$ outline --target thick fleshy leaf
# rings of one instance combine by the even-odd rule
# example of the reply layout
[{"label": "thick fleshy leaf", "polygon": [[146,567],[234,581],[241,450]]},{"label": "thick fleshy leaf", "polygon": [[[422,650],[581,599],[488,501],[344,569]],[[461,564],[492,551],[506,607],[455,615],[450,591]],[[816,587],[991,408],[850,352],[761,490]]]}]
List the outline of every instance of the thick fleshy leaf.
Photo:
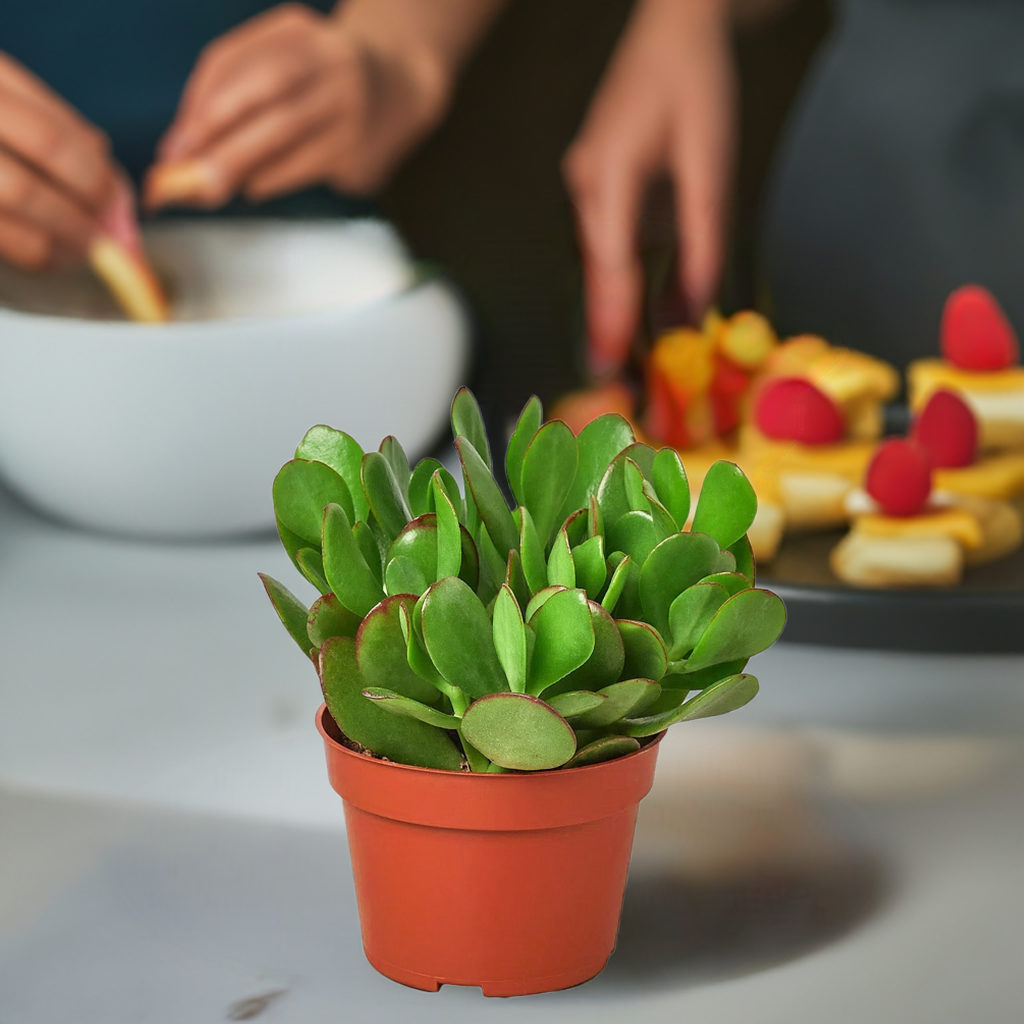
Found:
[{"label": "thick fleshy leaf", "polygon": [[507,693],[487,696],[473,702],[463,716],[461,730],[467,740],[491,761],[505,768],[522,771],[544,770],[558,768],[572,757],[576,749],[576,737],[570,725],[546,703],[527,694]]},{"label": "thick fleshy leaf", "polygon": [[485,525],[481,523],[478,528],[477,539],[477,548],[480,558],[480,580],[477,589],[478,595],[485,604],[489,604],[505,580],[507,573],[507,555],[504,561],[492,542]]},{"label": "thick fleshy leaf", "polygon": [[703,482],[692,526],[693,531],[708,534],[723,548],[727,548],[745,535],[753,521],[757,508],[757,499],[753,488],[742,471],[733,463],[721,459],[711,466]]},{"label": "thick fleshy leaf", "polygon": [[357,616],[363,617],[386,595],[367,565],[352,533],[351,526],[345,511],[337,504],[329,504],[323,512],[323,562],[326,579],[332,591],[346,608]]},{"label": "thick fleshy leaf", "polygon": [[537,636],[530,662],[527,691],[536,696],[587,662],[594,649],[595,638],[588,601],[583,590],[565,589],[553,594],[528,620]]},{"label": "thick fleshy leaf", "polygon": [[405,696],[427,703],[437,703],[438,691],[418,676],[408,664],[406,638],[401,625],[400,606],[404,603],[411,607],[415,601],[415,595],[397,595],[387,598],[371,610],[361,624],[356,637],[358,664],[366,685],[373,687],[388,687]]},{"label": "thick fleshy leaf", "polygon": [[567,588],[556,586],[550,586],[543,588],[534,594],[527,606],[523,616],[528,623],[535,613],[555,594],[561,592]]},{"label": "thick fleshy leaf", "polygon": [[624,556],[616,565],[609,580],[607,589],[601,601],[602,607],[610,613],[614,613],[617,604],[626,584],[627,578],[633,564],[629,556]]},{"label": "thick fleshy leaf", "polygon": [[576,474],[578,462],[577,441],[571,430],[564,422],[556,420],[542,426],[530,443],[524,455],[521,474],[522,504],[529,509],[543,546],[546,551],[563,520],[560,513]]},{"label": "thick fleshy leaf", "polygon": [[417,720],[440,729],[450,730],[458,727],[459,719],[385,687],[373,687],[367,686],[362,691],[364,697],[374,701],[385,710],[393,714]]},{"label": "thick fleshy leaf", "polygon": [[429,588],[422,600],[422,629],[427,651],[441,675],[472,698],[508,690],[508,683],[494,647],[491,621],[480,599],[466,583],[456,577],[446,577]]},{"label": "thick fleshy leaf", "polygon": [[469,703],[469,699],[460,688],[451,684],[441,676],[426,651],[420,630],[413,626],[407,604],[400,607],[400,620],[402,631],[407,643],[406,653],[408,665],[418,677],[448,698],[456,715],[460,716]]},{"label": "thick fleshy leaf", "polygon": [[608,546],[615,550],[626,552],[637,566],[642,566],[660,541],[654,526],[653,517],[648,511],[629,510],[619,517],[608,529]]},{"label": "thick fleshy leaf", "polygon": [[665,677],[673,687],[680,688],[684,687],[691,691],[703,690],[724,678],[741,673],[749,660],[745,657],[702,668],[687,671],[684,662],[670,664],[670,674]]},{"label": "thick fleshy leaf", "polygon": [[370,526],[365,522],[356,522],[353,527],[353,536],[368,567],[379,584],[383,585],[383,564],[377,540]]},{"label": "thick fleshy leaf", "polygon": [[387,537],[393,539],[413,517],[389,461],[379,451],[365,454],[362,462],[361,475],[363,489],[372,512]]},{"label": "thick fleshy leaf", "polygon": [[408,487],[408,504],[414,518],[435,510],[431,499],[430,490],[432,479],[435,472],[443,469],[442,465],[438,460],[431,458],[423,458],[412,471]]},{"label": "thick fleshy leaf", "polygon": [[627,560],[627,569],[624,574],[621,593],[615,606],[615,614],[617,618],[626,619],[642,620],[644,615],[640,595],[639,585],[640,575],[640,565],[621,552],[613,551],[609,558],[609,566],[617,567]]},{"label": "thick fleshy leaf", "polygon": [[745,575],[753,586],[755,582],[755,561],[750,541],[747,536],[743,536],[735,543],[729,547],[729,551],[733,554],[736,560],[736,571]]},{"label": "thick fleshy leaf", "polygon": [[666,509],[681,530],[689,518],[690,503],[690,488],[683,464],[677,452],[671,448],[663,448],[656,453],[652,466],[651,479],[660,502]]},{"label": "thick fleshy leaf", "polygon": [[736,571],[736,561],[735,557],[729,549],[724,549],[719,551],[715,564],[714,573],[732,573]]},{"label": "thick fleshy leaf", "polygon": [[437,578],[459,575],[461,567],[462,539],[461,529],[457,513],[445,490],[439,474],[435,474],[432,484],[436,515],[437,545]]},{"label": "thick fleshy leaf", "polygon": [[[304,547],[308,547],[309,543],[289,529],[281,522],[279,518],[276,518],[276,524],[279,536],[285,550],[293,564],[298,568],[297,554],[300,549]],[[319,549],[319,542],[316,547]]]},{"label": "thick fleshy leaf", "polygon": [[547,564],[547,585],[565,587],[570,589],[576,587],[576,575],[575,564],[567,533],[563,528],[558,532],[552,545]]},{"label": "thick fleshy leaf", "polygon": [[604,588],[607,578],[607,568],[604,549],[604,538],[600,534],[585,541],[571,552],[575,568],[575,584],[586,590],[588,597],[592,600],[597,599]]},{"label": "thick fleshy leaf", "polygon": [[595,495],[607,469],[617,454],[636,442],[631,425],[621,415],[611,413],[599,416],[584,427],[577,436],[578,452],[578,464],[575,478],[562,509],[562,520],[577,508],[588,506],[590,496]]},{"label": "thick fleshy leaf", "polygon": [[423,573],[420,565],[407,556],[403,555],[397,555],[389,560],[385,576],[385,588],[388,595],[412,594],[418,597],[422,595],[434,580],[428,579]]},{"label": "thick fleshy leaf", "polygon": [[743,590],[751,588],[749,579],[745,574],[738,572],[719,572],[710,575],[698,582],[703,583],[715,583],[724,587],[731,597]]},{"label": "thick fleshy leaf", "polygon": [[[391,544],[387,556],[388,569],[395,558],[404,557],[413,562],[428,585],[436,580],[440,574],[438,564],[438,533],[436,513],[427,513],[409,522]],[[479,567],[476,546],[464,528],[460,528],[461,550],[459,575],[474,589],[478,582]],[[407,576],[407,568],[400,567],[396,580]],[[391,593],[391,583],[387,586]],[[418,579],[410,575],[409,579]],[[416,592],[412,589],[404,592]]]},{"label": "thick fleshy leaf", "polygon": [[547,586],[547,567],[543,547],[528,509],[521,506],[518,510],[520,525],[520,556],[524,575],[532,595]]},{"label": "thick fleshy leaf", "polygon": [[616,623],[608,612],[591,600],[588,604],[595,638],[594,649],[587,661],[548,689],[545,695],[546,699],[555,694],[575,690],[597,690],[614,682],[621,677],[625,658],[623,642]]},{"label": "thick fleshy leaf", "polygon": [[587,525],[587,534],[589,539],[598,536],[604,536],[603,520],[601,516],[600,509],[595,495],[591,495],[589,499]]},{"label": "thick fleshy leaf", "polygon": [[775,594],[761,589],[748,589],[730,598],[723,604],[707,627],[686,663],[687,668],[696,669],[740,658],[748,658],[768,648],[777,640],[785,625],[786,613],[784,602]]},{"label": "thick fleshy leaf", "polygon": [[306,628],[309,615],[309,610],[289,589],[267,574],[259,573],[259,577],[275,610],[290,636],[294,639],[304,654],[308,656],[312,647],[317,646],[316,642],[311,640]]},{"label": "thick fleshy leaf", "polygon": [[358,668],[355,640],[345,637],[336,637],[326,641],[320,649],[320,675],[327,707],[338,726],[348,738],[379,755],[400,763],[446,770],[459,770],[462,764],[461,753],[446,732],[421,722],[392,715],[364,697],[362,692],[367,684]]},{"label": "thick fleshy leaf", "polygon": [[669,651],[670,661],[682,658],[694,648],[715,614],[731,595],[724,585],[704,581],[688,588],[673,601],[669,611],[669,636],[671,644]]},{"label": "thick fleshy leaf", "polygon": [[598,738],[580,748],[570,761],[566,763],[565,768],[582,767],[607,761],[633,753],[640,749],[639,741],[631,737],[613,735]]},{"label": "thick fleshy leaf", "polygon": [[666,683],[677,681],[679,677],[668,675],[661,680],[662,690],[656,701],[652,703],[645,713],[648,716],[657,714],[677,708],[685,701],[691,691],[685,687],[668,686]]},{"label": "thick fleshy leaf", "polygon": [[515,430],[507,446],[505,466],[507,479],[514,498],[520,506],[524,504],[521,485],[522,463],[528,446],[541,426],[543,419],[542,405],[536,396],[532,396],[522,410]]},{"label": "thick fleshy leaf", "polygon": [[529,602],[531,595],[523,571],[519,553],[513,550],[509,552],[506,572],[505,583],[511,590],[520,607],[525,607]]},{"label": "thick fleshy leaf", "polygon": [[710,717],[727,713],[746,705],[758,693],[758,681],[753,675],[741,674],[729,677],[704,690],[678,707],[658,714],[624,720],[616,725],[617,731],[636,737],[646,737],[661,731],[678,722]]},{"label": "thick fleshy leaf", "polygon": [[490,473],[494,469],[486,429],[479,405],[471,391],[465,387],[461,387],[453,400],[451,417],[453,432],[456,438],[464,437],[471,443],[486,465]]},{"label": "thick fleshy leaf", "polygon": [[467,488],[471,494],[480,517],[503,565],[506,561],[509,550],[518,548],[518,533],[512,515],[498,486],[480,455],[466,438],[460,437],[454,441],[462,466]]},{"label": "thick fleshy leaf", "polygon": [[630,458],[638,467],[645,477],[649,477],[656,452],[644,443],[636,443],[621,451],[607,468],[598,488],[597,495],[606,530],[622,515],[631,509],[626,490],[625,475],[625,461]]},{"label": "thick fleshy leaf", "polygon": [[459,736],[467,761],[472,772],[485,773],[496,773],[507,771],[503,767],[494,765],[465,738],[460,728]]},{"label": "thick fleshy leaf", "polygon": [[332,588],[326,578],[323,560],[320,550],[307,547],[301,547],[296,554],[296,564],[303,577],[323,594],[330,592]]},{"label": "thick fleshy leaf", "polygon": [[353,638],[357,635],[361,620],[342,605],[334,594],[326,594],[317,599],[309,610],[306,627],[308,637],[313,647],[319,649],[326,640],[336,636],[343,636]]},{"label": "thick fleshy leaf", "polygon": [[644,477],[638,465],[632,459],[626,458],[624,468],[624,484],[628,503],[631,510],[649,512],[650,510],[647,498],[643,491]]},{"label": "thick fleshy leaf", "polygon": [[362,492],[360,469],[364,452],[358,442],[348,434],[324,425],[316,425],[309,430],[295,451],[296,459],[319,462],[328,466],[342,477],[351,495],[355,521],[365,520],[369,508]]},{"label": "thick fleshy leaf", "polygon": [[511,691],[521,693],[526,691],[527,655],[527,647],[525,626],[519,605],[511,589],[507,586],[503,586],[496,597],[492,618],[493,640],[498,659],[503,669]]},{"label": "thick fleshy leaf", "polygon": [[273,500],[277,518],[291,531],[318,550],[321,542],[321,527],[325,506],[333,503],[343,508],[350,523],[353,518],[353,502],[348,488],[339,474],[323,463],[294,459],[283,466],[276,476],[273,486]]},{"label": "thick fleshy leaf", "polygon": [[578,715],[574,722],[574,726],[582,729],[607,727],[627,716],[639,714],[651,706],[661,693],[661,686],[655,680],[634,678],[615,683],[601,689],[598,693],[607,699],[592,711]]},{"label": "thick fleshy leaf", "polygon": [[646,678],[660,681],[669,667],[666,646],[661,636],[654,627],[644,622],[620,619],[616,622],[624,647],[624,661],[622,673],[630,678]]},{"label": "thick fleshy leaf", "polygon": [[677,532],[679,528],[673,518],[667,510],[660,502],[654,489],[648,481],[644,480],[642,484],[642,493],[646,500],[652,516],[656,535],[660,541],[665,539]]},{"label": "thick fleshy leaf", "polygon": [[379,452],[384,456],[391,468],[402,496],[408,501],[408,492],[411,475],[411,468],[405,452],[398,440],[390,435],[383,439],[379,447]]},{"label": "thick fleshy leaf", "polygon": [[605,695],[585,690],[572,690],[547,698],[546,702],[568,721],[572,722],[576,718],[588,714],[607,702],[609,698]]},{"label": "thick fleshy leaf", "polygon": [[654,625],[662,635],[669,635],[668,615],[671,604],[680,593],[715,570],[719,547],[713,538],[700,532],[676,533],[656,546],[642,565],[639,585],[645,620]]}]

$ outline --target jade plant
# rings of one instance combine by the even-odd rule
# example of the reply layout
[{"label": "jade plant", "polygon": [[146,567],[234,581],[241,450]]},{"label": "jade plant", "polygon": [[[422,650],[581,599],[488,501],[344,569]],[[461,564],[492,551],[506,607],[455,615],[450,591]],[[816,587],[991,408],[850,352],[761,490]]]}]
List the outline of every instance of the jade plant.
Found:
[{"label": "jade plant", "polygon": [[721,460],[710,467],[691,518],[690,486],[678,453],[638,443],[628,422],[618,415],[602,415],[576,435],[560,420],[544,423],[540,401],[530,399],[507,446],[504,469],[516,506],[511,510],[494,476],[491,453],[478,405],[469,390],[461,389],[452,404],[452,422],[464,486],[435,459],[423,459],[413,470],[396,438],[387,437],[376,452],[365,453],[351,436],[323,425],[311,428],[273,482],[273,497],[281,541],[299,573],[321,593],[309,608],[282,584],[261,573],[267,593],[288,632],[317,668],[327,709],[348,742],[378,757],[421,767],[482,772],[550,770],[596,763],[636,751],[643,740],[678,722],[722,714],[745,705],[758,691],[757,679],[743,671],[749,657],[771,646],[783,629],[786,610],[777,595],[754,587],[754,561],[746,534],[757,509],[753,489],[737,465]]}]

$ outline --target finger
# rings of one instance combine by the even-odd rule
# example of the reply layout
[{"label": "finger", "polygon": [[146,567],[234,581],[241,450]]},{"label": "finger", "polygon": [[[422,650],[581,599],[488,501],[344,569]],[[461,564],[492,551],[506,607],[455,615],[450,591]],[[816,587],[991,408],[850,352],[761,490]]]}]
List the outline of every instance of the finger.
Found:
[{"label": "finger", "polygon": [[322,132],[313,135],[285,154],[261,167],[249,178],[244,187],[245,196],[252,202],[260,202],[320,183],[338,162],[339,143],[332,133]]},{"label": "finger", "polygon": [[43,270],[49,265],[52,252],[52,241],[45,231],[16,217],[0,211],[0,258],[22,269],[34,271]]},{"label": "finger", "polygon": [[86,208],[99,211],[113,198],[115,187],[115,173],[102,136],[83,123],[77,124],[22,95],[9,92],[2,94],[4,115],[0,120],[0,146],[38,169]]},{"label": "finger", "polygon": [[77,251],[84,251],[97,231],[97,224],[80,206],[40,175],[8,153],[0,151],[0,211],[25,221],[51,236],[58,238],[66,245]]},{"label": "finger", "polygon": [[605,376],[619,369],[625,361],[638,318],[642,285],[642,272],[636,250],[636,230],[642,192],[647,178],[639,166],[610,160],[609,155],[578,148],[566,160],[566,173],[575,202],[578,233],[583,260],[589,345],[588,357],[591,370],[596,376]]}]

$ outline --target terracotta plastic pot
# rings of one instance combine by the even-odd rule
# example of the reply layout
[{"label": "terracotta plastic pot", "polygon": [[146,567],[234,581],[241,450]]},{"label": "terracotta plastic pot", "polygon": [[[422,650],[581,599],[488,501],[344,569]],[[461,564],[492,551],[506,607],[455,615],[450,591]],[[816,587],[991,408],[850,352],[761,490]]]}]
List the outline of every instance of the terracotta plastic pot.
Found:
[{"label": "terracotta plastic pot", "polygon": [[330,783],[343,799],[365,955],[383,975],[416,988],[435,992],[442,984],[480,986],[486,996],[510,996],[556,990],[582,983],[601,972],[614,948],[639,802],[651,789],[660,735],[632,755],[593,766],[527,774],[475,774],[430,770],[377,760],[346,748],[329,713],[321,706],[316,722],[324,739]]}]

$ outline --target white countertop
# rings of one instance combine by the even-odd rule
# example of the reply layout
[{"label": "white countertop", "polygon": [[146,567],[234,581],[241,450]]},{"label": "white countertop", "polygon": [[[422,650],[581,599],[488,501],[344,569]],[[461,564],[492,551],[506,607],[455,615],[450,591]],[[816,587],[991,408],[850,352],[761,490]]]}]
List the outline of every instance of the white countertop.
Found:
[{"label": "white countertop", "polygon": [[726,720],[678,726],[665,742],[656,788],[643,807],[619,950],[601,979],[566,994],[487,1002],[473,989],[417,994],[378,977],[361,956],[338,800],[326,784],[321,743],[311,722],[320,698],[315,675],[278,624],[255,573],[263,569],[299,591],[302,585],[273,538],[228,545],[149,545],[84,534],[41,519],[0,491],[0,1022],[198,1022],[256,1010],[237,1001],[272,992],[260,1021],[519,1019],[570,1021],[619,1019],[627,996],[653,1020],[758,1021],[1014,1022],[1024,1019],[1020,953],[1024,946],[1024,656],[927,657],[780,645],[752,663],[763,690],[748,708]]}]

